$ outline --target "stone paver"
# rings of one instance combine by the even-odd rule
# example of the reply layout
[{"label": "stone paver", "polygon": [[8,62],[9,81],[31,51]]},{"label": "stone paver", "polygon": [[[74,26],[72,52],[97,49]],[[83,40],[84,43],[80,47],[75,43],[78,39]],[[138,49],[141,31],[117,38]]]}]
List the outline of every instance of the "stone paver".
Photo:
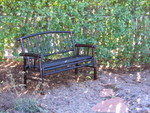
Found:
[{"label": "stone paver", "polygon": [[114,89],[103,89],[100,93],[100,97],[108,97],[116,95],[115,94],[113,90]]},{"label": "stone paver", "polygon": [[126,105],[124,100],[123,99],[119,97],[115,97],[115,98],[108,99],[97,104],[91,108],[93,111],[98,112],[106,112],[121,113],[128,113],[128,109],[127,105]]}]

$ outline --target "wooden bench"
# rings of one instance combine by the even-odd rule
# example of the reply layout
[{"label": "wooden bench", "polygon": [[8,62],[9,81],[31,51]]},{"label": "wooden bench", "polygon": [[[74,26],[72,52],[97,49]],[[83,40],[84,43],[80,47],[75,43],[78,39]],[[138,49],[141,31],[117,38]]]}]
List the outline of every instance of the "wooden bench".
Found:
[{"label": "wooden bench", "polygon": [[94,81],[97,77],[97,71],[96,60],[94,55],[95,47],[94,45],[79,44],[75,44],[73,36],[73,32],[69,31],[46,31],[48,32],[43,32],[30,35],[16,39],[21,42],[20,43],[22,49],[22,53],[20,53],[20,56],[23,56],[24,63],[23,68],[25,72],[24,77],[24,84],[26,84],[27,78],[28,78],[26,72],[28,70],[40,72],[40,76],[43,84],[43,78],[44,76],[54,74],[60,72],[69,70],[74,69],[76,74],[78,73],[78,68],[80,67],[84,67],[86,66],[94,68]]}]

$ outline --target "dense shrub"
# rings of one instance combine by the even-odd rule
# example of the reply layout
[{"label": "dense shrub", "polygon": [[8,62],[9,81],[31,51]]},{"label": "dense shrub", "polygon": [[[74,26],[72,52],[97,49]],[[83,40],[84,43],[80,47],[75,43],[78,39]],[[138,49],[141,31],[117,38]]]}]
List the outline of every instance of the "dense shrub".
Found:
[{"label": "dense shrub", "polygon": [[[75,38],[77,43],[85,43],[98,45],[96,50],[97,58],[103,64],[111,67],[128,66],[132,64],[136,64],[149,63],[150,59],[148,55],[150,54],[150,42],[149,31],[150,33],[149,9],[150,3],[146,0],[99,0],[86,0],[82,1],[66,0],[22,0],[23,1],[15,0],[6,1],[8,0],[2,0],[0,4],[1,12],[0,29],[3,32],[0,32],[0,55],[3,56],[4,48],[9,47],[13,47],[15,51],[15,49],[17,46],[15,39],[32,33],[35,33],[50,30],[48,31],[54,30],[58,31],[63,30],[70,30],[75,32]],[[14,55],[19,55],[14,51]]]},{"label": "dense shrub", "polygon": [[38,106],[38,102],[36,100],[29,98],[26,99],[24,98],[17,100],[15,104],[14,103],[14,108],[15,110],[20,112],[23,113],[35,113],[39,112],[40,113],[44,113],[45,112],[42,108]]}]

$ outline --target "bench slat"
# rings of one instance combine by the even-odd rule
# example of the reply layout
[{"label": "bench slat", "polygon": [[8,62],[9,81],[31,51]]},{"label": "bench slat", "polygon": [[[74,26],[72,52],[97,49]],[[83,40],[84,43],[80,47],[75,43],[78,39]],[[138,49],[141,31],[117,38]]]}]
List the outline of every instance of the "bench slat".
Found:
[{"label": "bench slat", "polygon": [[46,40],[47,40],[48,45],[47,45],[49,53],[52,51],[51,40],[50,41],[51,34],[46,34],[47,36]]},{"label": "bench slat", "polygon": [[26,50],[22,52],[35,53],[40,54],[42,56],[46,56],[54,54],[65,53],[65,52],[74,51],[75,49],[74,45],[75,45],[72,40],[73,40],[71,36],[72,36],[71,32],[46,32],[39,34],[41,33],[31,35],[25,36],[27,37],[22,37],[23,41],[24,42],[21,42],[24,48],[22,49]]},{"label": "bench slat", "polygon": [[90,59],[93,57],[91,56],[72,56],[74,57],[69,57],[56,60],[55,60],[41,64],[43,65],[43,68],[51,67],[63,64],[65,64],[73,62],[80,61],[86,59]]},{"label": "bench slat", "polygon": [[80,60],[75,62],[71,62],[59,65],[53,66],[54,67],[45,68],[44,71],[52,70],[55,69],[59,68],[66,67],[69,65],[70,66],[80,63],[82,63],[87,62],[92,60],[90,59],[83,59],[85,60]]},{"label": "bench slat", "polygon": [[86,63],[88,64],[84,64],[79,66],[71,67],[64,69],[62,69],[60,70],[47,73],[44,73],[43,76],[49,75],[61,72],[73,69],[81,67],[86,67],[84,66],[92,65],[92,63]]},{"label": "bench slat", "polygon": [[35,53],[39,54],[39,50],[40,52],[38,45],[37,36],[34,38],[33,39],[35,43]]},{"label": "bench slat", "polygon": [[44,34],[50,34],[57,33],[55,34],[59,33],[57,34],[66,33],[73,34],[75,32],[69,31],[45,31],[47,32],[42,32],[38,33],[25,36],[17,39],[17,41],[21,41],[19,40],[21,39],[25,40],[24,39],[36,36]]},{"label": "bench slat", "polygon": [[44,53],[45,55],[48,51],[46,43],[45,34],[43,35],[41,35],[41,40],[42,38],[43,46],[42,44]]}]

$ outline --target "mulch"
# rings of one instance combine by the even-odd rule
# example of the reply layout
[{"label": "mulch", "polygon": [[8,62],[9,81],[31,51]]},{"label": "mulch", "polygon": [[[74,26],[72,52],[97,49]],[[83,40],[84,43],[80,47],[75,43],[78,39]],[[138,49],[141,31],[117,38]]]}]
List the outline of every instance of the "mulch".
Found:
[{"label": "mulch", "polygon": [[[67,85],[68,83],[75,82],[83,82],[87,80],[88,79],[92,79],[93,75],[91,72],[93,70],[90,68],[84,67],[79,69],[79,74],[77,75],[74,74],[74,70],[70,70],[70,71],[63,72],[49,76],[46,76],[45,79],[45,89],[50,88],[48,89],[52,89],[58,87],[63,84],[63,85]],[[23,63],[18,61],[16,61],[9,59],[5,59],[5,62],[0,61],[0,83],[1,87],[4,87],[5,84],[10,84],[13,80],[14,82],[14,84],[20,84],[20,86],[24,86],[22,85],[23,77]],[[150,69],[150,64],[146,64],[144,65],[138,65],[140,66],[135,65],[130,67],[123,67],[114,69],[110,68],[102,67],[98,72],[99,75],[102,71],[113,72],[111,73],[119,74],[134,73],[140,70],[141,71],[148,69]],[[34,90],[37,84],[37,81],[30,81],[28,84],[28,90],[32,91],[33,90]],[[35,73],[31,73],[32,76]],[[19,88],[18,88],[18,90],[23,90]]]}]

